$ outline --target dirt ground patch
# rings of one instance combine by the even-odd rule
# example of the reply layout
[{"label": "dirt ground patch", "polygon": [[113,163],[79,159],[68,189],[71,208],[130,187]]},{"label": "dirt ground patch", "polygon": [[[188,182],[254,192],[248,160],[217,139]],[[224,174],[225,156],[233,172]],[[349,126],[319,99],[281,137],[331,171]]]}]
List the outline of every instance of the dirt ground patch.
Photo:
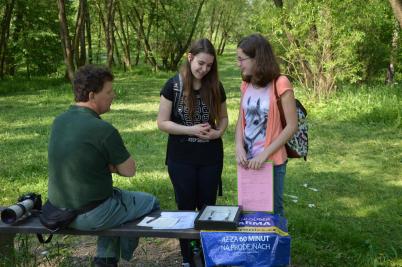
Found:
[{"label": "dirt ground patch", "polygon": [[[119,263],[119,267],[160,267],[181,266],[181,259],[179,243],[177,239],[155,238],[141,238],[139,245],[135,251],[133,259],[129,262],[122,260]],[[92,260],[96,253],[96,237],[90,237],[86,236],[84,237],[80,237],[70,243],[67,247],[69,251],[68,256],[55,257],[50,260],[46,255],[46,249],[40,253],[44,257],[41,261],[40,267],[72,266],[91,266]]]}]

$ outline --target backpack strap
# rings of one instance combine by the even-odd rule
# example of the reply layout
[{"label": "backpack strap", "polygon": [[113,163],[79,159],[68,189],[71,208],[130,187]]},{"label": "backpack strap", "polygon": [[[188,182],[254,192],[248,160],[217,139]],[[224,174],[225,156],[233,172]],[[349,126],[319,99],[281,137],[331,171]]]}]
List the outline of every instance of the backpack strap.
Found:
[{"label": "backpack strap", "polygon": [[286,124],[286,120],[284,114],[283,105],[282,107],[281,99],[278,93],[276,83],[280,76],[277,76],[273,81],[273,86],[274,92],[276,99],[276,101],[278,108],[279,111],[282,128],[285,128]]},{"label": "backpack strap", "polygon": [[180,72],[175,78],[173,87],[174,99],[172,108],[173,114],[177,117],[179,117],[177,107],[181,98],[183,94],[183,87],[182,78],[180,74]]}]

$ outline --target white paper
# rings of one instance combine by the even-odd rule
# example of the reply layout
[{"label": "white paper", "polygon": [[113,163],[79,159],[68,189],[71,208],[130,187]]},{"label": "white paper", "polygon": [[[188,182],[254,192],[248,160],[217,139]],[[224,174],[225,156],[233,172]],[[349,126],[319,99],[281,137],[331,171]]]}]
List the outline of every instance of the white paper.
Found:
[{"label": "white paper", "polygon": [[136,225],[140,226],[151,227],[154,229],[189,229],[194,228],[194,221],[199,212],[161,212],[161,216],[157,217],[152,217],[148,216],[144,218],[141,222]]},{"label": "white paper", "polygon": [[189,229],[194,228],[194,221],[196,217],[198,214],[198,212],[192,211],[188,211],[186,212],[161,212],[161,216],[164,217],[174,218],[178,219],[178,222],[173,226],[167,229]]},{"label": "white paper", "polygon": [[171,229],[177,224],[178,220],[179,219],[173,218],[163,217],[159,217],[151,222],[147,223],[154,229]]},{"label": "white paper", "polygon": [[140,226],[151,227],[154,229],[169,229],[175,225],[178,221],[178,219],[174,218],[164,217],[160,216],[162,217],[145,217],[141,222],[136,225]]}]

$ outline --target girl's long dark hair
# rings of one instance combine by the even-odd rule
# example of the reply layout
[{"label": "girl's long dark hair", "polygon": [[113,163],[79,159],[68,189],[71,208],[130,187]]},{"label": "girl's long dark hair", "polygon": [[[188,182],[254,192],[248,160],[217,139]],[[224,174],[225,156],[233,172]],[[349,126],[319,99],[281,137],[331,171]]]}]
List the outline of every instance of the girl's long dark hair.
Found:
[{"label": "girl's long dark hair", "polygon": [[[189,51],[194,56],[200,53],[206,53],[214,57],[213,63],[209,72],[202,78],[201,83],[200,95],[202,100],[208,107],[211,126],[215,128],[219,121],[219,116],[221,112],[221,97],[219,85],[217,59],[215,50],[211,42],[207,39],[199,39],[192,44]],[[192,73],[189,60],[186,60],[185,64],[182,67],[180,72],[183,79],[183,87],[186,98],[186,104],[189,110],[190,116],[193,117],[196,104],[196,97],[193,88],[193,83],[194,77]]]},{"label": "girl's long dark hair", "polygon": [[254,74],[249,76],[244,76],[242,77],[244,81],[253,83],[261,87],[265,87],[268,83],[272,81],[280,75],[280,68],[275,56],[272,48],[269,42],[262,35],[258,34],[252,34],[241,39],[237,47],[238,48],[242,49],[243,53],[249,57],[255,59],[255,65]]}]

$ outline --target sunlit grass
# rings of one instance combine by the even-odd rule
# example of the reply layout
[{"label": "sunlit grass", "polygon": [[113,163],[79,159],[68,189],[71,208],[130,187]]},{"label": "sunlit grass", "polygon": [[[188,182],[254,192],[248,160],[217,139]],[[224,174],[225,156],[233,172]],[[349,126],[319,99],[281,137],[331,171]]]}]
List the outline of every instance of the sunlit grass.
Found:
[{"label": "sunlit grass", "polygon": [[[402,105],[401,89],[379,85],[342,87],[333,97],[319,101],[309,96],[303,88],[296,85],[296,95],[308,109],[310,126],[310,150],[307,163],[302,160],[289,160],[285,184],[285,208],[292,240],[292,261],[294,266],[401,266],[402,250],[402,133],[400,114]],[[55,116],[66,110],[73,101],[71,86],[58,79],[38,79],[34,80],[17,80],[0,82],[0,205],[13,204],[22,193],[33,191],[47,197],[47,145],[51,124]],[[166,81],[173,73],[160,72],[154,73],[146,67],[138,67],[129,73],[117,72],[114,86],[117,96],[110,113],[104,115],[103,119],[112,123],[121,133],[124,141],[138,164],[137,175],[130,179],[114,176],[114,185],[129,190],[146,191],[157,195],[164,209],[175,209],[173,190],[164,164],[167,135],[158,130],[156,124],[160,90]],[[234,137],[234,129],[238,114],[240,77],[236,66],[235,55],[232,51],[220,59],[220,76],[226,91],[229,117],[229,127],[224,137],[225,154],[223,176],[224,196],[218,198],[218,204],[237,204],[237,191]],[[298,201],[294,202],[288,195],[298,196]]]}]

